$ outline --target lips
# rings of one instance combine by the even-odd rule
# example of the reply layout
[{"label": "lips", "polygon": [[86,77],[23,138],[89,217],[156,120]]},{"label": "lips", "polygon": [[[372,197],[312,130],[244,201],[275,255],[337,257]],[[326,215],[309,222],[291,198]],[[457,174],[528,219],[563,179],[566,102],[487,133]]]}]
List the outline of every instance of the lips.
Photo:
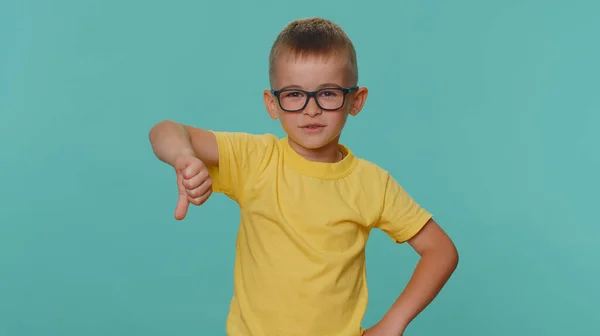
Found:
[{"label": "lips", "polygon": [[301,126],[301,128],[308,129],[315,129],[325,127],[325,125],[316,123],[311,123],[313,124],[308,124]]}]

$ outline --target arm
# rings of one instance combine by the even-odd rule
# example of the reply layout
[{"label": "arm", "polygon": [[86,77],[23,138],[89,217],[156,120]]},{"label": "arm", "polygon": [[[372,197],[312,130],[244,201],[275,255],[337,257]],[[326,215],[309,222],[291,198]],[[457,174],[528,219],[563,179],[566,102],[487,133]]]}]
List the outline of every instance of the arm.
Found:
[{"label": "arm", "polygon": [[150,141],[155,155],[162,161],[172,166],[176,171],[179,196],[175,212],[175,219],[182,220],[186,216],[189,204],[201,205],[212,195],[212,182],[208,166],[218,167],[219,156],[216,136],[211,132],[183,125],[170,121],[163,121],[154,126],[149,133]]},{"label": "arm", "polygon": [[156,156],[162,161],[174,167],[177,158],[184,156],[193,156],[199,159],[208,166],[218,166],[219,156],[216,137],[212,132],[198,128],[184,125],[171,121],[162,121],[154,126],[150,131],[149,137],[152,148]]},{"label": "arm", "polygon": [[407,241],[421,257],[405,289],[380,322],[364,335],[402,335],[406,328],[413,319],[430,304],[440,291],[456,268],[458,263],[458,253],[452,241],[432,218],[417,235]]},{"label": "arm", "polygon": [[162,161],[174,167],[178,175],[178,183],[180,194],[180,205],[177,211],[176,218],[182,218],[185,214],[186,200],[183,195],[187,193],[190,201],[196,205],[202,204],[213,191],[221,193],[238,202],[242,202],[249,185],[249,180],[263,161],[264,156],[269,154],[272,148],[277,142],[277,138],[271,135],[256,135],[239,132],[217,132],[184,125],[170,121],[162,121],[154,126],[151,130],[149,136],[154,153]]}]

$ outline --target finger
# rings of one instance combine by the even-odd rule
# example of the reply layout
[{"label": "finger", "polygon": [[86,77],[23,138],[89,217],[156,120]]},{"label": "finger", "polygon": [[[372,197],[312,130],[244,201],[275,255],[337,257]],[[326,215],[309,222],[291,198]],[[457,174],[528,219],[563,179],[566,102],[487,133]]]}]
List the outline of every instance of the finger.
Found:
[{"label": "finger", "polygon": [[189,201],[187,195],[180,195],[180,196],[177,203],[175,213],[175,219],[180,220],[184,219],[187,214],[188,209],[189,205]]},{"label": "finger", "polygon": [[177,175],[177,180],[178,190],[179,196],[175,211],[175,217],[177,220],[181,220],[185,218],[189,205],[188,197],[185,188],[182,183],[183,179],[182,175],[179,172]]},{"label": "finger", "polygon": [[186,189],[190,190],[198,188],[209,176],[208,172],[205,170],[203,170],[198,172],[195,176],[191,176],[190,178],[184,178],[183,180],[183,184]]},{"label": "finger", "polygon": [[192,198],[188,197],[188,202],[198,206],[204,204],[208,199],[212,193],[212,190],[208,190],[208,191],[199,197],[195,198]]},{"label": "finger", "polygon": [[212,193],[212,179],[208,178],[203,183],[200,187],[190,193],[188,190],[188,201],[195,205],[200,205],[204,203],[209,198]]},{"label": "finger", "polygon": [[188,197],[193,198],[197,198],[203,195],[207,192],[212,188],[212,179],[208,178],[206,178],[199,186],[192,190],[188,189],[186,190]]},{"label": "finger", "polygon": [[204,167],[202,163],[198,160],[196,163],[188,165],[182,170],[182,174],[184,178],[185,179],[189,179],[198,174],[199,174]]}]

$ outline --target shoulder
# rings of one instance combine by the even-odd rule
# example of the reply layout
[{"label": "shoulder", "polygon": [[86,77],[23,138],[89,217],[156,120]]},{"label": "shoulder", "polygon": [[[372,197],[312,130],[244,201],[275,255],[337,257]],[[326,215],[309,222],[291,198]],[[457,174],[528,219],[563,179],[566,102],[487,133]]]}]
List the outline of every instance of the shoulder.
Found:
[{"label": "shoulder", "polygon": [[373,206],[382,202],[383,199],[391,179],[391,174],[385,169],[379,165],[371,161],[361,158],[356,158],[356,166],[353,172],[348,177],[348,181],[361,195],[364,198]]},{"label": "shoulder", "polygon": [[215,136],[219,145],[227,145],[239,149],[244,148],[251,151],[256,151],[265,150],[273,147],[277,145],[279,140],[274,134],[268,133],[254,133],[242,132],[220,131],[211,131]]},{"label": "shoulder", "polygon": [[387,183],[387,182],[391,176],[390,172],[379,165],[371,161],[361,158],[357,158],[357,165],[356,172],[363,178],[368,178],[375,181],[383,183]]},{"label": "shoulder", "polygon": [[382,166],[368,160],[362,159],[358,159],[358,162],[355,174],[356,183],[360,183],[366,195],[368,194],[375,199],[380,199],[386,197],[386,195],[404,193],[404,188],[399,181],[393,174],[392,172]]},{"label": "shoulder", "polygon": [[371,161],[361,157],[357,155],[348,147],[344,145],[341,145],[342,149],[346,152],[350,154],[355,162],[355,167],[351,175],[361,181],[360,183],[363,184],[368,180],[370,185],[386,184],[391,176],[389,172],[381,166]]},{"label": "shoulder", "polygon": [[278,141],[278,137],[273,134],[269,133],[252,133],[246,132],[226,131],[222,131],[210,130],[216,137],[224,139],[230,139],[243,141],[260,142],[267,144],[268,143],[274,143]]}]

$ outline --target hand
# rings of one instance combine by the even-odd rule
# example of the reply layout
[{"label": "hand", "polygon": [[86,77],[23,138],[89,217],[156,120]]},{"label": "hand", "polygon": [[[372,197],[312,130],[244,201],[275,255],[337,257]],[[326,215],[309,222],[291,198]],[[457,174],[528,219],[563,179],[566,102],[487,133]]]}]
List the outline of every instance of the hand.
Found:
[{"label": "hand", "polygon": [[209,197],[212,193],[212,181],[207,168],[203,162],[194,156],[181,156],[175,160],[175,168],[177,176],[177,181],[179,197],[175,212],[175,219],[180,220],[185,218],[190,203],[197,205],[202,205]]}]

